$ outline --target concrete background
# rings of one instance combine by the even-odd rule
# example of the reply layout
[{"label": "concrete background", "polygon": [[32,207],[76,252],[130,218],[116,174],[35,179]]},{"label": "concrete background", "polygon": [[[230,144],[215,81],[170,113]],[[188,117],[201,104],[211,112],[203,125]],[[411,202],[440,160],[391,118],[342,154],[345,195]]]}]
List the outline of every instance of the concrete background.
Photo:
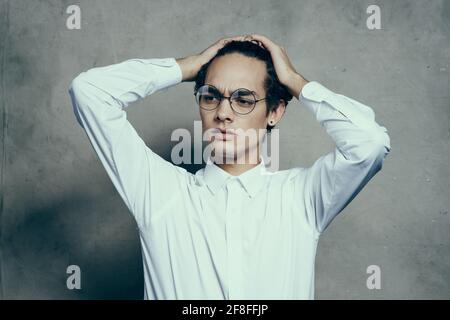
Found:
[{"label": "concrete background", "polygon": [[[374,109],[377,122],[388,128],[393,148],[382,169],[331,225],[320,241],[316,263],[316,299],[450,299],[450,293],[450,118],[450,0],[416,1],[278,1],[166,1],[74,1],[0,0],[1,78],[1,217],[0,267],[1,297],[5,299],[140,299],[143,293],[142,264],[136,226],[97,158],[85,134],[76,122],[67,92],[70,81],[81,71],[134,58],[181,57],[199,52],[221,37],[254,32],[266,35],[285,47],[298,71],[310,80],[316,80],[333,90],[370,105]],[[168,160],[171,148],[170,135],[173,129],[183,127],[190,129],[199,117],[192,94],[193,84],[184,83],[133,105],[128,112],[128,117],[149,146]],[[297,101],[292,101],[281,124],[281,170],[297,165],[310,166],[319,156],[333,149],[333,143],[308,111]],[[71,4],[79,4],[82,12],[82,30],[66,30],[66,7]],[[66,289],[66,267],[72,264],[80,265],[82,273],[82,290]],[[381,7],[382,30],[368,30],[366,9],[372,3]],[[377,264],[381,269],[381,290],[367,290],[366,267]]]}]

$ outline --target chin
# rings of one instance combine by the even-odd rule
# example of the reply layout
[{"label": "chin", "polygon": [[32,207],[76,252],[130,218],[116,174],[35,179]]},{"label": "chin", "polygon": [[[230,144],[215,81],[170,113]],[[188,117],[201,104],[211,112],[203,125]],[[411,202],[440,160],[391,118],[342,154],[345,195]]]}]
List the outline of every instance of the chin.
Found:
[{"label": "chin", "polygon": [[213,145],[214,151],[215,157],[214,155],[214,160],[217,160],[218,163],[226,164],[230,164],[237,163],[238,155],[240,158],[240,156],[245,154],[245,150],[246,149],[237,147],[237,151],[235,146],[233,149],[233,141],[214,141],[212,147]]}]

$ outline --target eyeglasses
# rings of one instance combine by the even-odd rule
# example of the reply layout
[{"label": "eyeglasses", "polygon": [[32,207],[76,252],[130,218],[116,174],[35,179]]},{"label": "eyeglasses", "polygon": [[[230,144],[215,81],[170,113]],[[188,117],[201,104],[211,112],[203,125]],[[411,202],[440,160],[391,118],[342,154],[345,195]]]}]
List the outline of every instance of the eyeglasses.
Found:
[{"label": "eyeglasses", "polygon": [[229,100],[232,110],[237,113],[243,115],[247,114],[253,111],[255,107],[257,102],[267,99],[267,97],[257,100],[253,92],[249,90],[244,88],[240,88],[236,90],[232,93],[230,97],[226,97],[222,95],[218,89],[211,85],[206,84],[201,87],[196,91],[194,93],[197,103],[202,109],[210,111],[214,110],[218,107],[220,103],[224,98]]}]

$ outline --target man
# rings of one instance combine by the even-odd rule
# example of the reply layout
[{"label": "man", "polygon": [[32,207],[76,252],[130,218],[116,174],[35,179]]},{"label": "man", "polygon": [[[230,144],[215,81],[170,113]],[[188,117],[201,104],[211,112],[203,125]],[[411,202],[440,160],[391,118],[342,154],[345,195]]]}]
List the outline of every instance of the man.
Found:
[{"label": "man", "polygon": [[[137,222],[140,231],[145,283],[144,299],[314,299],[314,264],[318,239],[329,224],[381,168],[384,159],[391,149],[386,128],[379,126],[370,107],[331,91],[315,81],[308,82],[294,69],[284,49],[263,35],[252,34],[221,39],[200,54],[180,59],[133,59],[114,65],[92,69],[82,73],[74,79],[69,90],[76,115],[118,192]],[[127,120],[125,108],[135,101],[184,81],[195,81],[195,92],[204,131],[213,130],[210,140],[216,150],[233,150],[232,154],[219,152],[209,158],[205,168],[193,174],[163,159],[148,148]],[[300,100],[315,116],[337,145],[333,151],[321,157],[309,168],[296,167],[268,174],[260,156],[255,163],[238,161],[260,152],[261,129],[271,129],[282,117],[288,101],[293,96]],[[258,130],[257,142],[249,145],[238,142],[238,129]],[[171,106],[162,105],[153,107],[167,108]]]}]

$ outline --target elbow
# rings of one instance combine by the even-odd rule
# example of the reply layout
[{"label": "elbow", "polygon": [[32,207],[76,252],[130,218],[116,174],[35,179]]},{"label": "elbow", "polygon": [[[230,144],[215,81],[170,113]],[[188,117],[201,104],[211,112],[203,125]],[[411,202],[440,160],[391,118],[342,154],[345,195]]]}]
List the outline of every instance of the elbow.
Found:
[{"label": "elbow", "polygon": [[390,152],[391,148],[391,143],[390,138],[385,127],[381,127],[381,129],[378,134],[376,134],[373,140],[374,141],[373,143],[375,147],[375,154],[378,154],[378,156],[386,157]]},{"label": "elbow", "polygon": [[82,72],[71,81],[69,88],[69,92],[72,93],[80,92],[86,85],[85,76],[86,72]]},{"label": "elbow", "polygon": [[365,165],[370,166],[375,166],[379,170],[381,169],[384,161],[387,156],[390,152],[391,148],[390,142],[390,138],[388,134],[386,128],[378,133],[373,135],[373,137],[369,141],[364,143],[361,154],[362,161]]},{"label": "elbow", "polygon": [[73,79],[69,87],[68,91],[71,101],[73,111],[75,115],[76,119],[80,126],[84,128],[84,125],[82,119],[82,115],[83,111],[82,110],[84,106],[87,106],[87,104],[83,102],[85,98],[87,82],[84,79],[84,72]]},{"label": "elbow", "polygon": [[374,133],[372,132],[360,139],[344,144],[345,148],[339,148],[345,159],[350,162],[356,165],[369,166],[376,162],[383,162],[384,158],[389,154],[391,149],[390,138],[385,128],[384,128]]}]

